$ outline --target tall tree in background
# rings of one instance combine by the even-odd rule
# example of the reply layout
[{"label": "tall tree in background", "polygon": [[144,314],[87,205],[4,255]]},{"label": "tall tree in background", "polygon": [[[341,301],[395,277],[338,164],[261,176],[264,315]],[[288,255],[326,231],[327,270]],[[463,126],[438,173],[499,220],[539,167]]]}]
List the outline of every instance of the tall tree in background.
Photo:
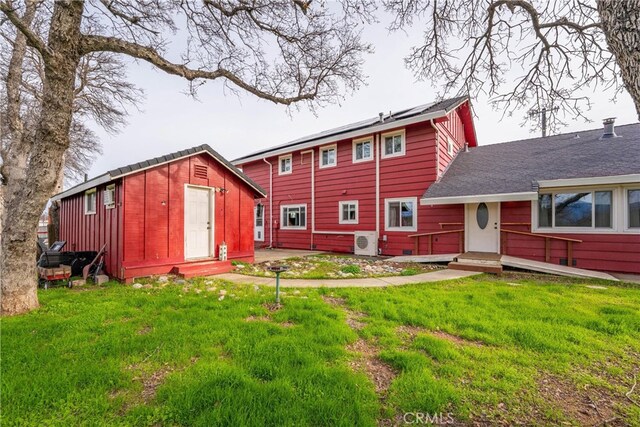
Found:
[{"label": "tall tree in background", "polygon": [[[15,314],[28,311],[38,306],[36,274],[33,259],[34,236],[40,214],[54,191],[66,152],[70,145],[70,132],[73,128],[78,72],[83,62],[92,55],[124,55],[144,61],[167,73],[185,78],[194,92],[204,81],[221,79],[231,90],[248,92],[258,97],[280,104],[304,103],[311,107],[336,100],[362,83],[362,55],[371,48],[360,40],[359,26],[370,17],[368,3],[352,3],[346,0],[334,9],[297,0],[255,0],[250,2],[205,0],[201,2],[152,0],[142,2],[115,0],[60,0],[41,4],[47,13],[36,23],[29,7],[35,0],[23,2],[0,0],[0,12],[16,31],[11,52],[32,49],[42,61],[43,67],[41,98],[37,102],[37,116],[32,144],[11,146],[16,151],[3,159],[2,185],[5,198],[0,257],[1,307],[3,314]],[[173,60],[167,52],[167,48],[177,28],[185,26],[189,34],[188,40]],[[7,79],[7,111],[21,107],[15,100],[15,80]],[[2,129],[12,141],[22,129],[10,121],[14,115],[8,115],[8,125]],[[22,167],[24,174],[13,174]],[[99,75],[108,75],[104,69]]]},{"label": "tall tree in background", "polygon": [[[384,0],[385,5],[395,18],[391,28],[395,30],[406,29],[419,21],[426,22],[423,43],[413,48],[405,63],[420,78],[432,82],[446,94],[454,92],[467,93],[474,97],[486,93],[495,106],[509,113],[526,108],[538,110],[552,106],[558,107],[558,111],[578,118],[590,104],[587,89],[607,91],[614,97],[624,88],[632,96],[640,120],[640,0],[580,0],[556,1],[512,0]],[[552,110],[551,126],[557,125],[559,119]]]}]

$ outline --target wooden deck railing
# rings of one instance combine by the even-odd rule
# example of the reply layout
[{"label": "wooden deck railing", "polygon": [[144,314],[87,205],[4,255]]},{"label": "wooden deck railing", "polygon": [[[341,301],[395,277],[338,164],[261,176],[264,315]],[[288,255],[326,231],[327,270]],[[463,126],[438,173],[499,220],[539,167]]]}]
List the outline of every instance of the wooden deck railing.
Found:
[{"label": "wooden deck railing", "polygon": [[449,230],[432,232],[424,233],[409,235],[408,237],[415,239],[414,244],[415,249],[414,251],[414,255],[419,255],[420,239],[423,237],[427,237],[428,246],[427,255],[431,255],[432,253],[433,242],[432,239],[434,235],[439,235],[456,233],[460,233],[459,238],[459,251],[461,254],[464,250],[464,229],[458,229],[454,230]]},{"label": "wooden deck railing", "polygon": [[503,234],[503,238],[501,242],[501,253],[507,255],[507,241],[506,234],[515,234],[536,237],[545,239],[545,262],[550,262],[551,256],[551,240],[565,241],[567,244],[567,266],[572,266],[573,262],[573,243],[581,243],[582,240],[568,238],[520,231],[500,228],[500,230]]}]

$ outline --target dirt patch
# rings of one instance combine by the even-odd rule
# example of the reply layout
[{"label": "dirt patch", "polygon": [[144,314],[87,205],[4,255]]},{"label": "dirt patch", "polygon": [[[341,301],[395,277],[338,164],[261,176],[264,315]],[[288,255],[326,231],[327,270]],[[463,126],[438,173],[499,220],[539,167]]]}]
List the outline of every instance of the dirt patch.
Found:
[{"label": "dirt patch", "polygon": [[283,327],[288,328],[295,326],[295,323],[294,323],[290,321],[284,321],[286,322],[278,323],[278,324]]},{"label": "dirt patch", "polygon": [[174,369],[167,365],[166,365],[154,372],[149,376],[143,379],[143,388],[141,396],[144,402],[147,403],[155,397],[157,389],[162,383],[168,374]]},{"label": "dirt patch", "polygon": [[283,307],[282,304],[274,303],[264,303],[263,306],[266,309],[270,312],[275,312],[279,310]]},{"label": "dirt patch", "polygon": [[379,350],[374,346],[359,337],[354,343],[349,344],[346,348],[349,352],[359,353],[360,357],[350,362],[351,368],[357,371],[364,372],[370,379],[374,383],[376,392],[382,400],[385,398],[388,390],[392,381],[395,377],[396,373],[391,367],[380,360],[378,356]]},{"label": "dirt patch", "polygon": [[326,296],[322,296],[322,299],[327,303],[331,305],[336,306],[345,307],[346,303],[344,299],[339,297],[329,296],[324,295]]},{"label": "dirt patch", "polygon": [[357,331],[362,330],[367,324],[360,320],[366,317],[366,313],[357,312],[353,311],[348,308],[344,299],[338,297],[328,296],[322,296],[323,300],[327,303],[333,306],[337,306],[342,308],[345,312],[346,316],[346,323],[353,329]]},{"label": "dirt patch", "polygon": [[540,395],[547,403],[561,411],[567,417],[576,421],[581,425],[625,425],[616,408],[621,399],[614,397],[611,391],[602,387],[591,386],[577,387],[570,381],[550,374],[545,374],[538,379],[538,391]]},{"label": "dirt patch", "polygon": [[152,331],[153,328],[150,326],[148,325],[139,330],[137,332],[138,335],[145,335]]},{"label": "dirt patch", "polygon": [[468,340],[463,338],[440,330],[432,331],[424,328],[408,325],[404,325],[397,328],[397,332],[408,336],[410,341],[420,334],[429,334],[437,338],[445,340],[457,345],[468,345],[476,347],[481,347],[485,346],[484,342]]},{"label": "dirt patch", "polygon": [[262,322],[270,322],[271,320],[269,317],[265,316],[255,316],[251,315],[253,316],[249,316],[243,320],[247,321],[245,322],[253,322],[257,321]]}]

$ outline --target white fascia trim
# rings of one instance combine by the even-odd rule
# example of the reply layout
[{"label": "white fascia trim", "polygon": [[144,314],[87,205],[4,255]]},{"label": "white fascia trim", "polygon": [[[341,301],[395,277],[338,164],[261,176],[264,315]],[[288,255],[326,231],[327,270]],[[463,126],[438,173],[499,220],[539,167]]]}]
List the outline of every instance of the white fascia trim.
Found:
[{"label": "white fascia trim", "polygon": [[54,196],[49,200],[53,201],[57,201],[72,195],[81,193],[85,191],[94,187],[97,187],[114,179],[114,177],[112,177],[108,174],[87,181],[81,184],[70,189],[60,193]]},{"label": "white fascia trim", "polygon": [[538,199],[538,192],[522,192],[520,193],[504,193],[484,195],[457,196],[433,198],[421,198],[420,205],[427,206],[436,205],[459,204],[471,203],[490,202],[515,201],[530,201]]},{"label": "white fascia trim", "polygon": [[[236,159],[231,162],[234,166],[243,164],[269,157],[277,156],[283,154],[306,149],[327,144],[380,132],[391,130],[445,116],[448,114],[445,110],[440,110],[432,113],[395,121],[361,129],[323,138],[305,143],[278,148],[244,158]],[[458,107],[456,105],[452,110]]]},{"label": "white fascia trim", "polygon": [[577,178],[550,180],[542,180],[538,181],[539,188],[548,188],[590,185],[613,184],[640,183],[640,174],[628,174],[630,175],[607,176],[599,177]]}]

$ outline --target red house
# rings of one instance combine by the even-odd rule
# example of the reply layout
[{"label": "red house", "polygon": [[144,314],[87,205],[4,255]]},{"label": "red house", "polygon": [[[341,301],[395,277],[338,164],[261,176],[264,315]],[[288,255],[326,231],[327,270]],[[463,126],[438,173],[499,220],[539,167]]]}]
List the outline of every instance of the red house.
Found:
[{"label": "red house", "polygon": [[73,251],[98,251],[106,244],[105,266],[107,274],[120,280],[129,281],[136,277],[174,272],[186,277],[231,271],[231,260],[254,261],[253,227],[254,197],[263,198],[267,195],[262,188],[207,145],[195,147],[113,170],[80,184],[57,195],[52,200],[60,200],[60,238],[67,241],[66,249]]},{"label": "red house", "polygon": [[640,163],[637,156],[640,146],[640,124],[620,126],[617,138],[612,128],[492,145],[478,147],[468,97],[460,97],[396,112],[323,132],[236,159],[233,163],[268,191],[269,196],[255,201],[255,246],[327,250],[372,255],[417,255],[480,252],[508,255],[532,260],[599,270],[640,273]]}]

